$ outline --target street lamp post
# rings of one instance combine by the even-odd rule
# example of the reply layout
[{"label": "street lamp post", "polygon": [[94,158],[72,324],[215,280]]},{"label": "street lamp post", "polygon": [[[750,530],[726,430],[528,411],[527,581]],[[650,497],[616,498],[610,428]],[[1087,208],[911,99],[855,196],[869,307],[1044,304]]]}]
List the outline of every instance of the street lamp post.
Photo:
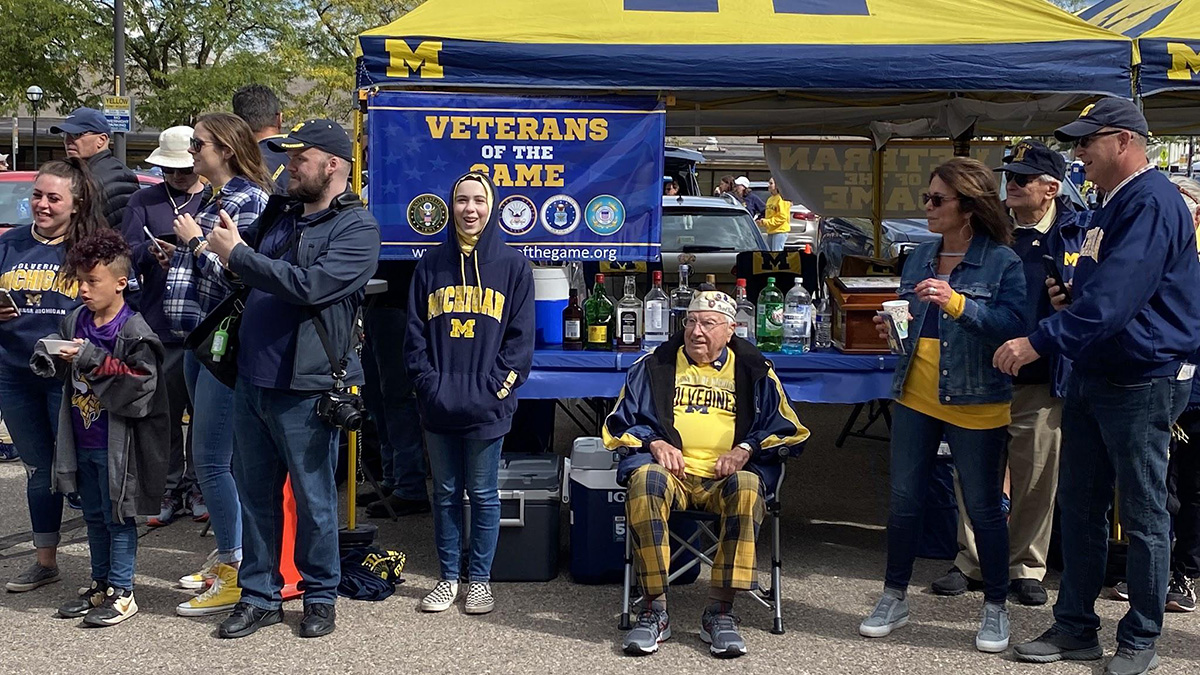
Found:
[{"label": "street lamp post", "polygon": [[43,90],[38,85],[32,85],[26,91],[26,98],[30,102],[33,113],[33,124],[32,126],[33,138],[32,148],[33,152],[33,164],[32,169],[36,171],[38,167],[38,148],[37,125],[39,111],[41,102],[44,96]]}]

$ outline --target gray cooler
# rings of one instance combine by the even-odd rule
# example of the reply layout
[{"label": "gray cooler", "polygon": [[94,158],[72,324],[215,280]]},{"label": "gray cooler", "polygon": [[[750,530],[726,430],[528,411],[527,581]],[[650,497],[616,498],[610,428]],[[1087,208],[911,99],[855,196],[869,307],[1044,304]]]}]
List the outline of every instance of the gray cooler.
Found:
[{"label": "gray cooler", "polygon": [[500,535],[490,577],[494,581],[549,581],[558,576],[559,534],[564,476],[562,457],[551,454],[502,454],[499,470],[499,489],[501,501]]}]

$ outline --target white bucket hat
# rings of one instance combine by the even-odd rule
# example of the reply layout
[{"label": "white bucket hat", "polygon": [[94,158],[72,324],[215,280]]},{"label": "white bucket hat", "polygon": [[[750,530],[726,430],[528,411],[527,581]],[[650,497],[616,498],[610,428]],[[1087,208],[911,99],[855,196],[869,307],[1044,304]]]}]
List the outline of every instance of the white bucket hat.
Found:
[{"label": "white bucket hat", "polygon": [[188,126],[175,126],[162,131],[159,136],[159,146],[147,157],[146,162],[153,165],[166,168],[192,168],[194,164],[193,156],[188,152],[190,142],[194,132],[193,128]]}]

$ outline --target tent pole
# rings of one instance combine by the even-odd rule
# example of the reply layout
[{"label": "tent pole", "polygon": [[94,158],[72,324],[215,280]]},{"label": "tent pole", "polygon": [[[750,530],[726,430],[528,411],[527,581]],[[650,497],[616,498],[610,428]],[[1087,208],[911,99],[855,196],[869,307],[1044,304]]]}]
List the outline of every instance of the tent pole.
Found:
[{"label": "tent pole", "polygon": [[363,139],[364,139],[364,115],[366,107],[366,100],[367,92],[361,89],[357,91],[359,104],[355,109],[353,121],[353,150],[354,164],[352,168],[351,183],[353,191],[361,197],[363,188],[362,179],[365,162]]},{"label": "tent pole", "polygon": [[873,194],[872,205],[873,237],[875,257],[881,259],[886,257],[881,249],[882,241],[883,195],[883,154],[886,150],[886,144],[874,149],[872,154],[873,164]]}]

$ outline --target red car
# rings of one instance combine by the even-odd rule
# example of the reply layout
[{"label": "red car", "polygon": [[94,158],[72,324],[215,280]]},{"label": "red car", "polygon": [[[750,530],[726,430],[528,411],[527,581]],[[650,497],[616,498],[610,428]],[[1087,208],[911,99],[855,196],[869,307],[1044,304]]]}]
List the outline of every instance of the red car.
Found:
[{"label": "red car", "polygon": [[[36,174],[32,171],[0,172],[0,234],[15,226],[32,224],[32,213],[29,200]],[[163,182],[161,177],[136,171],[142,189]]]}]

